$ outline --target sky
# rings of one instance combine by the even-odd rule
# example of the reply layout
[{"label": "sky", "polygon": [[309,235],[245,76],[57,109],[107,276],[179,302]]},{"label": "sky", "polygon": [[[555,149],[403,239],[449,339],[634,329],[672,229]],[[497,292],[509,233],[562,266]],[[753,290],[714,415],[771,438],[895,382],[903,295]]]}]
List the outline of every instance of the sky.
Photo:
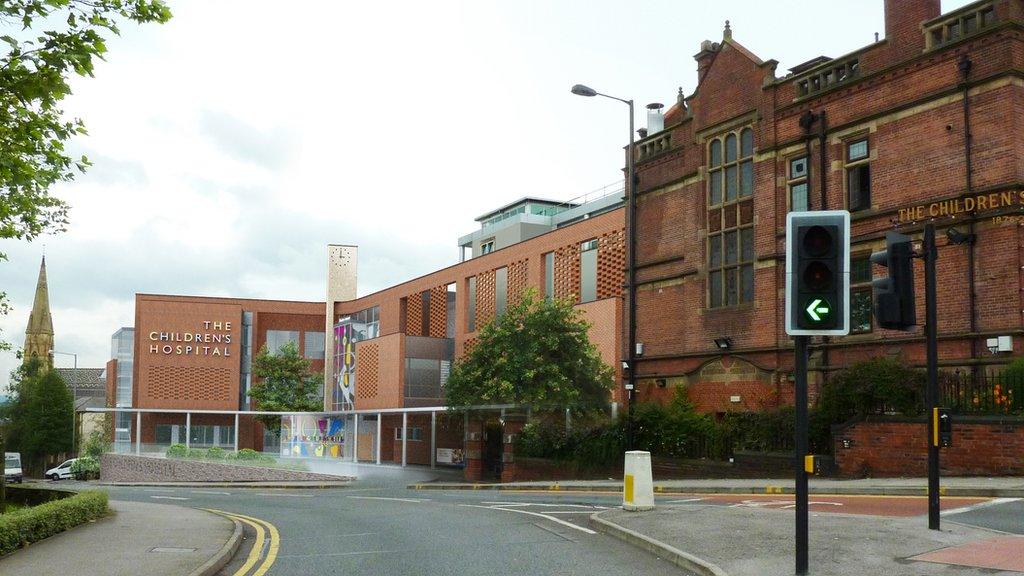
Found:
[{"label": "sky", "polygon": [[[124,24],[92,78],[76,78],[64,105],[67,115],[84,119],[89,133],[70,144],[73,153],[84,153],[95,163],[87,173],[51,191],[71,205],[69,230],[29,242],[1,239],[0,290],[6,293],[13,310],[0,318],[0,337],[14,346],[0,355],[0,389],[18,361],[44,246],[57,351],[77,355],[78,367],[102,367],[110,356],[110,335],[133,322],[136,292],[323,301],[327,243],[358,245],[358,295],[363,296],[458,261],[457,238],[478,228],[475,217],[527,195],[566,201],[622,180],[623,148],[628,142],[628,107],[614,100],[573,96],[568,89],[576,82],[636,103],[636,128],[646,126],[645,104],[673,104],[680,86],[687,96],[696,89],[696,55],[703,40],[720,41],[728,19],[735,39],[764,60],[779,60],[777,74],[819,55],[838,57],[884,37],[883,0],[720,0],[712,3],[674,0],[434,0],[289,0],[168,0],[175,17],[164,26]],[[71,367],[74,357],[58,353],[55,365]],[[944,13],[970,2],[944,0]]]}]

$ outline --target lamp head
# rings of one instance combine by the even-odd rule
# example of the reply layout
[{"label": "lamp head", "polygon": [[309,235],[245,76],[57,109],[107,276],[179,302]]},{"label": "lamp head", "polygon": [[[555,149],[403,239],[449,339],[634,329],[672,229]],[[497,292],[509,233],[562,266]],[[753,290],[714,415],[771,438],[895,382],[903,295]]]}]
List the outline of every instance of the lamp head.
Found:
[{"label": "lamp head", "polygon": [[596,96],[598,93],[593,89],[581,84],[576,84],[571,88],[571,92],[577,95],[591,97]]}]

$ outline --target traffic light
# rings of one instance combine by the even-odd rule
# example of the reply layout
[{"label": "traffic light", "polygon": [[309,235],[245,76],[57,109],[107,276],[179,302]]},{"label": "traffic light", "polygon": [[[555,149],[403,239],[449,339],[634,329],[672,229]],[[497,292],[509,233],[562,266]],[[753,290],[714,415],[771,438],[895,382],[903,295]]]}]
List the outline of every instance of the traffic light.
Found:
[{"label": "traffic light", "polygon": [[933,410],[933,445],[937,447],[944,448],[952,447],[952,417],[950,409],[946,408],[935,407]]},{"label": "traffic light", "polygon": [[790,212],[787,217],[786,242],[786,332],[790,335],[846,335],[849,331],[849,253],[850,239],[849,212],[845,211]]},{"label": "traffic light", "polygon": [[896,232],[888,232],[886,236],[886,250],[873,253],[870,258],[871,262],[887,268],[889,276],[873,280],[872,285],[873,289],[875,317],[880,327],[891,329],[907,331],[916,324],[913,260],[913,251],[910,237]]}]

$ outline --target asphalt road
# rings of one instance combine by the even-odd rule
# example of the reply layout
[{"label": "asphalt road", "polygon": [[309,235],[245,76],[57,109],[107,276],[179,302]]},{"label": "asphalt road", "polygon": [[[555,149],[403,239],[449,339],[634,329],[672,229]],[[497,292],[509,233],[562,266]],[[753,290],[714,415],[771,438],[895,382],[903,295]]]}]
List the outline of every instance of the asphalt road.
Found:
[{"label": "asphalt road", "polygon": [[[588,529],[587,516],[618,500],[610,496],[554,496],[542,494],[512,495],[489,492],[419,492],[378,481],[358,482],[350,488],[319,490],[288,490],[115,487],[108,488],[112,499],[154,502],[199,508],[211,508],[256,518],[271,523],[280,533],[280,546],[269,574],[282,576],[336,573],[358,575],[543,575],[616,575],[628,574],[673,575],[686,574],[675,566],[610,537]],[[231,575],[249,553],[244,548],[223,574]]]},{"label": "asphalt road", "polygon": [[[485,574],[489,575],[554,574],[562,575],[685,574],[677,567],[608,536],[590,531],[587,520],[593,512],[622,503],[619,494],[408,490],[402,477],[361,479],[349,488],[321,490],[277,490],[214,488],[110,487],[111,498],[217,509],[270,522],[279,532],[279,549],[268,575],[299,575],[337,573],[361,575]],[[944,499],[944,520],[1024,535],[1024,500],[1016,499]],[[923,497],[822,496],[814,494],[815,511],[891,516],[923,515],[928,505]],[[658,495],[659,506],[739,506],[765,508],[792,508],[790,496],[714,495]],[[221,574],[232,576],[250,553],[245,547]]]}]

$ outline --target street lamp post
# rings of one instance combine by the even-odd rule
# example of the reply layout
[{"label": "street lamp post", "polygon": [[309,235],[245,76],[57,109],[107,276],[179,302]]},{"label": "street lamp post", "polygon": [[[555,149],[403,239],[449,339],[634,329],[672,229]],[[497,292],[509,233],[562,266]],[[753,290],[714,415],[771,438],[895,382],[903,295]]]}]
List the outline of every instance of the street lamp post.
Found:
[{"label": "street lamp post", "polygon": [[573,94],[589,97],[600,96],[623,102],[629,106],[629,143],[627,157],[627,176],[625,190],[627,201],[628,252],[627,277],[628,314],[629,318],[627,360],[628,377],[627,384],[628,413],[627,432],[627,448],[633,450],[633,420],[636,389],[636,366],[635,362],[636,350],[636,233],[635,219],[636,215],[634,129],[634,100],[627,100],[601,93],[584,85],[576,84],[570,89]]},{"label": "street lamp post", "polygon": [[[77,455],[77,451],[75,443],[76,431],[76,427],[75,404],[77,400],[77,383],[75,378],[78,374],[74,374],[71,379],[71,383],[73,395],[72,416],[72,432],[71,436],[72,442],[72,449]],[[54,350],[50,350],[51,357],[56,354],[69,355],[73,357],[73,366],[76,371],[77,369],[77,353],[72,353],[62,352]]]}]

